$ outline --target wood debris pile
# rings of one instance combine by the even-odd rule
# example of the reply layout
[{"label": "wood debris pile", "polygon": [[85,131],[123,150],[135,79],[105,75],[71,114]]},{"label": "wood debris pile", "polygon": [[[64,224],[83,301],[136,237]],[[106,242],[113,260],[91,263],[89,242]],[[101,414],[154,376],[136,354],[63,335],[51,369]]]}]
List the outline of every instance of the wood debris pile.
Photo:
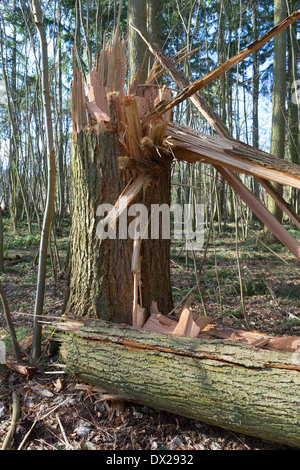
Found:
[{"label": "wood debris pile", "polygon": [[240,342],[261,348],[272,349],[294,353],[300,352],[300,342],[299,338],[292,336],[278,336],[276,337],[256,331],[251,331],[240,329],[225,327],[213,324],[212,318],[205,316],[193,315],[189,308],[183,307],[179,320],[173,317],[165,316],[158,312],[157,302],[153,302],[151,306],[151,315],[143,327],[146,331],[152,331],[157,333],[182,335],[194,338],[199,338],[209,340],[221,339]]}]

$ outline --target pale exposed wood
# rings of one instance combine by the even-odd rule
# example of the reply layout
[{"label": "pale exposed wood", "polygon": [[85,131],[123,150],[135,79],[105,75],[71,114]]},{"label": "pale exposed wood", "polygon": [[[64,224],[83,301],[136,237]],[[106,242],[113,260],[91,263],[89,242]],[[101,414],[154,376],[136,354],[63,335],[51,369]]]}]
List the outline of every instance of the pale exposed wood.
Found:
[{"label": "pale exposed wood", "polygon": [[141,279],[141,259],[140,252],[142,240],[143,239],[139,238],[133,241],[133,245],[132,264],[131,270],[133,274],[134,282],[133,305],[132,322],[133,326],[138,327],[143,327],[145,323],[146,318],[145,317],[145,309],[142,308],[139,303],[139,290]]},{"label": "pale exposed wood", "polygon": [[153,301],[150,311],[150,316],[145,325],[144,324],[144,329],[161,333],[182,335],[192,337],[197,337],[200,333],[212,320],[210,317],[198,316],[194,316],[188,308],[184,308],[180,316],[179,321],[162,315],[157,311],[157,304]]},{"label": "pale exposed wood", "polygon": [[[161,66],[162,64],[156,58],[156,62],[152,68],[148,76],[146,84],[147,83],[154,83],[164,72],[164,70],[158,70]],[[199,48],[194,49],[184,54],[177,59],[176,58],[186,47],[179,51],[179,52],[170,58],[174,61],[171,63],[175,66],[187,58],[196,53],[199,49]],[[158,65],[157,62],[158,62],[160,63]]]},{"label": "pale exposed wood", "polygon": [[94,69],[95,70],[90,71],[86,78],[87,83],[87,87],[88,99],[91,102],[95,102],[96,104],[104,113],[109,114],[109,109],[107,97],[109,89],[100,85],[100,76],[98,71]]},{"label": "pale exposed wood", "polygon": [[154,119],[149,123],[149,124],[147,128],[147,134],[151,140],[152,141],[153,141],[155,145],[161,145],[165,136],[168,126],[168,122],[163,119],[159,117],[160,118]]},{"label": "pale exposed wood", "polygon": [[143,328],[143,327],[145,324],[147,316],[146,309],[141,307],[138,303],[136,314],[136,327],[139,328]]},{"label": "pale exposed wood", "polygon": [[104,389],[102,387],[96,386],[92,386],[87,384],[81,383],[75,385],[75,390],[82,390],[87,392],[88,393],[93,394],[97,393],[100,401],[122,401],[131,402],[132,400],[122,395],[118,395],[110,394]]},{"label": "pale exposed wood", "polygon": [[132,320],[132,325],[135,327],[137,327],[138,319],[137,321],[138,313],[138,306],[139,308],[138,299],[138,292],[139,276],[136,274],[133,275],[134,280],[133,297],[133,301]]},{"label": "pale exposed wood", "polygon": [[153,301],[152,302],[150,306],[150,315],[154,314],[153,313],[157,314],[159,313],[158,306],[157,302]]},{"label": "pale exposed wood", "polygon": [[182,312],[177,326],[176,327],[173,333],[174,334],[182,335],[192,337],[197,337],[200,332],[200,327],[196,325],[196,324],[193,320],[193,316],[189,309],[185,308]]},{"label": "pale exposed wood", "polygon": [[11,444],[14,437],[15,432],[21,416],[21,397],[19,393],[19,392],[14,391],[12,395],[13,397],[13,403],[12,420],[9,431],[8,431],[7,435],[6,435],[1,448],[2,451],[7,450],[11,450]]},{"label": "pale exposed wood", "polygon": [[82,73],[78,69],[75,64],[74,51],[73,51],[73,79],[71,87],[71,108],[73,127],[73,138],[83,130],[87,128],[86,103],[85,94]]},{"label": "pale exposed wood", "polygon": [[[156,58],[159,62],[167,71],[178,85],[181,89],[187,87],[191,84],[190,80],[186,77],[182,71],[178,70],[175,66],[178,61],[172,63],[169,58],[159,49],[157,45],[149,41],[139,32],[139,33],[148,46],[150,51],[154,54]],[[218,115],[213,111],[202,96],[198,93],[197,93],[190,97],[191,100],[196,106],[200,112],[208,121],[215,129],[219,135],[223,137],[230,138],[230,134],[229,131]]]},{"label": "pale exposed wood", "polygon": [[154,331],[152,332],[171,334],[173,333],[178,324],[178,322],[167,317],[159,313],[152,313],[148,319],[146,323],[143,328],[144,329],[148,331]]},{"label": "pale exposed wood", "polygon": [[123,103],[126,120],[126,139],[128,147],[130,153],[129,156],[137,158],[137,157],[141,156],[141,148],[140,144],[143,136],[141,125],[140,118],[138,103],[135,97],[136,96],[124,97]]},{"label": "pale exposed wood", "polygon": [[212,318],[205,316],[197,316],[196,319],[194,319],[196,325],[200,328],[200,332],[202,332],[206,327],[208,325],[212,322]]},{"label": "pale exposed wood", "polygon": [[[299,167],[291,166],[272,156],[237,141],[230,135],[229,131],[218,115],[213,111],[202,97],[198,94],[194,94],[190,98],[197,108],[214,128],[221,138],[217,140],[202,134],[206,147],[222,153],[224,149],[228,153],[233,152],[232,156],[239,155],[242,160],[238,167],[227,160],[222,155],[220,163],[227,167],[227,176],[231,175],[234,179],[234,175],[232,168],[241,171],[241,164],[244,171],[248,170],[250,174],[258,178],[263,187],[268,191],[277,203],[286,213],[299,229],[299,218],[284,200],[280,197],[269,183],[263,178],[266,177],[271,180],[277,180],[281,183],[286,175],[283,174],[282,169],[300,178],[300,174]],[[176,69],[172,63],[155,44],[149,42],[143,38],[156,58],[169,73],[178,85],[182,88],[190,86],[190,81],[182,72]],[[191,161],[191,149],[186,143],[177,154],[175,150],[175,156],[180,159]],[[239,179],[235,179],[235,185],[239,190],[239,194],[245,194],[243,184]],[[245,166],[245,159],[251,158],[255,165],[255,170],[250,171],[249,162]],[[194,137],[195,132],[183,125],[184,134]],[[200,150],[200,158],[192,159],[192,162],[205,160]],[[206,157],[214,157],[215,153],[213,155],[206,152]],[[263,166],[257,170],[256,162]],[[279,174],[271,170],[275,166]],[[256,212],[262,214],[264,211],[259,210]],[[213,164],[213,159],[208,161]],[[259,171],[263,174],[258,176]],[[227,164],[224,165],[224,158]],[[295,185],[294,180],[291,185]],[[266,176],[266,168],[268,174]]]},{"label": "pale exposed wood", "polygon": [[133,241],[133,245],[132,264],[131,269],[132,273],[136,274],[140,274],[141,270],[141,262],[140,251],[142,239],[141,238],[137,238],[139,239]]},{"label": "pale exposed wood", "polygon": [[169,123],[168,130],[168,134],[172,139],[174,145],[173,152],[177,159],[193,163],[202,160],[212,164],[233,169],[237,171],[246,173],[258,177],[283,184],[300,189],[300,166],[280,159],[263,152],[250,153],[249,148],[247,156],[243,154],[244,149],[240,148],[237,154],[236,148],[230,140],[205,136],[192,131],[187,132],[187,127],[181,128],[173,124]]},{"label": "pale exposed wood", "polygon": [[102,123],[104,121],[109,123],[110,117],[97,106],[96,102],[95,102],[90,101],[86,103],[86,106],[89,113],[98,123]]},{"label": "pale exposed wood", "polygon": [[37,371],[37,367],[36,367],[32,365],[26,364],[23,362],[17,362],[13,360],[9,359],[7,359],[6,364],[6,366],[10,369],[28,377],[32,375]]},{"label": "pale exposed wood", "polygon": [[139,96],[135,96],[135,99],[137,103],[139,114],[139,116],[144,116],[142,115],[146,114],[149,109],[149,103],[147,99],[143,97]]},{"label": "pale exposed wood", "polygon": [[209,340],[220,339],[242,342],[258,347],[267,347],[271,349],[284,351],[294,353],[300,351],[300,338],[292,336],[274,336],[254,330],[252,331],[221,326],[214,324],[212,318],[201,316],[193,317],[189,309],[184,309],[179,320],[170,318],[157,313],[152,313],[144,326],[145,330],[163,334],[175,334],[193,337],[204,338]]},{"label": "pale exposed wood", "polygon": [[[234,161],[229,159],[224,155],[218,138],[215,142],[202,136],[201,148],[198,149],[199,153],[199,157],[192,156],[191,145],[188,149],[188,144],[179,148],[178,152],[174,149],[174,154],[178,159],[188,161],[193,163],[197,161],[204,161],[212,164],[220,169],[222,164],[223,169],[224,167],[223,178],[226,172],[227,178],[227,182],[231,185],[230,181],[235,181],[235,190],[243,199],[248,204],[252,194],[247,188],[246,193],[250,196],[245,198],[245,190],[242,181],[236,178],[232,170],[243,171],[257,177],[264,188],[269,192],[276,202],[285,212],[296,226],[300,228],[299,218],[284,200],[276,192],[272,187],[264,178],[284,184],[284,183],[300,189],[300,177],[295,178],[294,174],[299,173],[298,168],[293,167],[287,162],[283,164],[280,160],[280,166],[285,168],[286,171],[293,170],[293,175],[281,172],[276,167],[277,159],[273,157],[267,160],[264,154],[264,159],[268,161],[269,167],[261,165],[258,167],[257,162],[251,163],[245,160]],[[252,203],[251,208],[262,221],[266,224],[266,220],[263,215],[265,212],[261,203],[257,200],[254,205]],[[273,231],[274,235],[277,236],[277,229],[280,229],[280,224],[272,223]],[[230,146],[226,140],[223,148],[227,148],[227,152],[230,153]],[[206,139],[208,142],[207,149],[205,143]],[[187,143],[190,140],[186,138]],[[264,177],[258,177],[259,174]],[[273,165],[273,170],[270,166]],[[278,236],[279,239],[283,240]]]},{"label": "pale exposed wood", "polygon": [[[200,339],[204,338],[208,340],[222,339],[235,342],[240,342],[255,346],[258,348],[265,347],[279,351],[283,351],[291,353],[300,353],[300,338],[296,336],[275,336],[255,330],[248,330],[240,328],[233,328],[226,326],[215,324],[212,318],[195,315],[194,322],[199,325],[203,321],[198,337]],[[178,319],[174,317],[174,319],[159,313],[151,313],[142,330],[162,334],[173,335],[179,323]],[[79,321],[65,317],[62,322],[56,325],[58,330],[72,333],[76,333],[82,327],[83,321]],[[180,335],[187,336],[184,334],[180,333]]]},{"label": "pale exposed wood", "polygon": [[106,45],[98,54],[96,70],[98,71],[100,79],[100,85],[108,88],[111,90],[119,92],[121,97],[124,96],[126,69],[125,41],[121,40],[116,30],[114,33],[112,42],[106,44]]},{"label": "pale exposed wood", "polygon": [[237,329],[213,325],[206,326],[205,331],[209,337],[217,339],[228,339],[228,340],[244,342],[259,347],[266,347],[277,350],[285,351],[293,353],[300,351],[300,340],[298,337],[290,336],[276,337],[257,331],[249,331],[241,329]]},{"label": "pale exposed wood", "polygon": [[113,208],[102,221],[103,227],[108,226],[114,228],[117,221],[135,198],[139,194],[143,187],[145,182],[145,174],[140,174],[122,193],[116,202]]}]

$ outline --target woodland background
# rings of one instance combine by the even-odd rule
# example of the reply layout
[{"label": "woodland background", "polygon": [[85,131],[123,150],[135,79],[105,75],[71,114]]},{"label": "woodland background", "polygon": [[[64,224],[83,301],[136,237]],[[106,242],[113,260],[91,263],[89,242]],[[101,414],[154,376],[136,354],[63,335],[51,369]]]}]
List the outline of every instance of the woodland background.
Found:
[{"label": "woodland background", "polygon": [[[186,251],[184,242],[172,242],[171,253],[172,288],[175,306],[188,294],[198,280],[196,273],[202,261],[201,290],[194,290],[192,308],[230,326],[249,326],[273,334],[299,335],[300,290],[299,264],[288,251],[265,232],[264,227],[209,165],[199,163],[192,165],[176,161],[172,169],[172,201],[179,203],[203,203],[205,208],[206,230],[215,207],[213,229],[205,260],[200,252],[194,257]],[[47,187],[47,153],[42,99],[41,62],[38,38],[28,2],[24,0],[10,0],[0,2],[0,271],[19,339],[25,337],[31,330],[37,282],[37,268]],[[59,316],[64,309],[69,263],[69,242],[73,199],[70,172],[70,159],[72,128],[70,96],[73,69],[72,48],[79,68],[85,75],[94,63],[104,37],[110,37],[118,18],[120,2],[116,0],[55,0],[42,3],[49,52],[49,72],[57,173],[54,216],[52,222],[47,268],[45,313]],[[221,117],[235,138],[276,155],[272,142],[276,141],[282,149],[277,156],[300,165],[299,121],[300,109],[298,103],[300,46],[299,41],[300,23],[296,22],[286,31],[284,47],[276,51],[272,41],[214,82],[203,89],[203,95],[209,104]],[[146,14],[149,38],[157,42],[168,56],[191,53],[178,65],[192,81],[201,77],[254,41],[274,26],[274,5],[273,1],[177,0],[139,2],[130,0],[122,2],[120,32],[128,41],[128,47],[137,47],[128,26],[130,19],[139,27],[139,18]],[[109,449],[125,447],[164,448],[178,436],[177,444],[188,447],[253,448],[268,445],[212,430],[184,421],[185,433],[179,435],[179,425],[164,415],[151,415],[151,439],[141,438],[139,421],[149,420],[149,410],[130,409],[118,423],[119,429],[110,428],[104,440],[101,425],[96,423],[91,447],[101,444]],[[96,407],[103,424],[109,417],[109,409],[94,403],[94,397],[84,391],[76,419],[71,419],[69,404],[62,419],[73,447],[81,446],[84,439],[82,431],[74,431],[81,421],[89,422],[92,407]],[[189,102],[184,102],[174,110],[174,121],[212,135],[213,130]],[[61,376],[48,376],[42,386],[53,394],[43,399],[54,401],[60,393],[73,398],[70,389],[62,385]],[[49,403],[42,405],[32,390],[36,383],[27,382],[28,406],[26,419],[33,422],[31,413],[34,408],[42,416]],[[0,431],[3,436],[8,426],[10,391],[4,391],[0,397]],[[242,175],[243,181],[276,213],[263,189],[250,176]],[[283,65],[277,72],[277,83],[281,83],[281,105],[277,109],[272,99],[275,61]],[[285,187],[284,196],[298,215],[300,210],[300,191]],[[48,439],[42,431],[31,443],[32,447],[65,445],[56,438]],[[300,8],[297,0],[275,0],[275,5],[286,15]],[[299,231],[280,212],[277,216],[296,238],[300,239]],[[0,317],[0,338],[10,343],[4,319]],[[158,82],[177,89],[166,73]],[[10,385],[25,387],[15,375]],[[140,436],[133,442],[126,434],[128,426],[132,427],[130,436]],[[47,371],[54,372],[56,367],[46,360]],[[60,429],[59,421],[55,421],[53,429]],[[130,66],[133,73],[137,63]]]}]

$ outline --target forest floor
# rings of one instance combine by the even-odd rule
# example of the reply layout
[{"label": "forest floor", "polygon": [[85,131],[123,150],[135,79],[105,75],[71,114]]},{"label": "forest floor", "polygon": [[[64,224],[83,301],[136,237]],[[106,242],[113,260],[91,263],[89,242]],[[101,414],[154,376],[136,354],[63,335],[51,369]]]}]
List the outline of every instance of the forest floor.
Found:
[{"label": "forest floor", "polygon": [[[46,337],[43,359],[40,364],[40,368],[31,378],[3,366],[0,370],[0,446],[10,428],[13,390],[20,392],[22,413],[11,449],[54,450],[60,449],[95,450],[289,450],[286,446],[265,441],[208,425],[178,416],[130,403],[120,413],[96,391],[76,382],[65,374],[57,352],[52,350]],[[261,233],[259,226],[251,223],[248,239],[239,243],[239,252],[246,311],[251,328],[270,334],[300,336],[300,288],[299,263],[280,245],[271,245],[271,251],[260,243]],[[211,240],[201,274],[201,289],[208,315],[213,318],[213,322],[237,328],[246,326],[241,304],[239,273],[238,275],[234,225],[229,224],[224,233],[219,233],[216,225],[214,240]],[[5,273],[1,279],[8,297],[19,340],[32,332],[32,316],[35,301],[37,266],[33,263],[38,251],[39,235],[27,236],[26,226],[18,228],[18,235],[13,234],[5,220]],[[172,244],[172,281],[175,306],[179,304],[195,284],[194,260],[190,257],[187,261],[183,243]],[[45,316],[59,316],[63,305],[66,281],[65,276],[54,282],[49,258],[49,274],[47,280],[45,302]],[[56,239],[63,266],[68,240],[67,229]],[[5,341],[8,352],[10,345],[3,314],[0,309],[0,340]],[[203,304],[196,289],[191,307],[196,313],[203,314]],[[204,252],[200,252],[196,260],[199,268]],[[299,232],[287,227],[299,239]]]}]

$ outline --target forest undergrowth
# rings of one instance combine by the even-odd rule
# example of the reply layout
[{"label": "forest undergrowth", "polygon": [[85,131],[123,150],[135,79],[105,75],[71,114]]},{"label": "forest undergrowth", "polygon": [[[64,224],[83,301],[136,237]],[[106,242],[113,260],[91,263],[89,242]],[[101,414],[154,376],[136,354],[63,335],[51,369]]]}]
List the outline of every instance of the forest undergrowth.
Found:
[{"label": "forest undergrowth", "polygon": [[[11,424],[12,394],[15,390],[21,395],[21,416],[11,448],[54,450],[61,449],[114,450],[216,450],[287,449],[287,447],[213,427],[185,418],[154,410],[132,403],[125,403],[123,410],[117,407],[101,393],[85,384],[80,384],[66,375],[57,350],[45,334],[43,346],[44,355],[37,371],[31,376],[26,376],[2,366],[0,377],[0,443],[4,440]],[[235,226],[229,222],[221,234],[215,226],[214,237],[210,242],[203,262],[203,252],[186,255],[183,241],[172,242],[171,255],[171,270],[175,315],[179,314],[185,298],[190,298],[192,312],[203,316],[204,308],[214,323],[235,328],[246,328],[245,315],[251,328],[268,334],[300,336],[300,287],[299,264],[283,246],[277,244],[267,247],[264,243],[259,226],[250,221],[247,239],[239,241],[240,276],[237,265]],[[39,243],[39,230],[31,236],[27,236],[27,225],[20,226],[16,235],[9,229],[9,221],[4,219],[5,237],[4,254],[5,272],[1,277],[8,299],[19,341],[32,333],[32,320],[36,291],[37,264],[36,259]],[[57,243],[61,272],[55,271],[55,280],[50,255],[48,259],[48,272],[45,301],[45,317],[60,317],[63,306],[66,288],[65,258],[68,244],[68,224],[57,235]],[[0,340],[5,342],[9,354],[11,349],[3,312],[0,310]],[[201,268],[200,286],[201,294],[196,287],[195,265]],[[244,303],[244,312],[241,301],[241,280],[243,285]],[[287,225],[288,229],[299,239],[299,233]],[[189,297],[192,289],[193,297]]]}]

